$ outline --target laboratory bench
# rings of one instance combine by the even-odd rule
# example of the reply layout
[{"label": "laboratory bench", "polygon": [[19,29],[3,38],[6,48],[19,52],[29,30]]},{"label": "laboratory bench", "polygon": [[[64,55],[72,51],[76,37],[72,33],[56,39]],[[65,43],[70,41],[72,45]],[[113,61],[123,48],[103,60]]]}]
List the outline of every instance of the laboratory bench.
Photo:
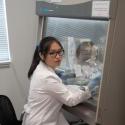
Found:
[{"label": "laboratory bench", "polygon": [[85,102],[83,102],[75,106],[71,107],[69,107],[65,105],[64,104],[63,109],[67,111],[75,116],[76,116],[90,125],[95,125],[96,110],[96,104],[94,100],[92,99],[89,100]]}]

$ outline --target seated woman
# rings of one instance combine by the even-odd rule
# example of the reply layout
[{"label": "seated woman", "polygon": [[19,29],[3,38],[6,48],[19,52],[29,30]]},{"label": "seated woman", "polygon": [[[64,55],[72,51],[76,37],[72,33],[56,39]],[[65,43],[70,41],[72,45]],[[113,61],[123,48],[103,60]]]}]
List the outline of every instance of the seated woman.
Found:
[{"label": "seated woman", "polygon": [[40,43],[36,48],[34,55],[33,60],[28,73],[28,78],[31,80],[27,104],[24,107],[25,113],[23,121],[23,125],[69,125],[65,118],[64,117],[61,110],[63,104],[67,105],[68,106],[74,106],[86,100],[91,97],[91,96],[90,92],[86,86],[82,91],[78,86],[72,87],[64,85],[62,81],[57,75],[55,72],[55,68],[59,66],[62,60],[64,54],[64,50],[62,46],[59,41],[56,38],[52,37],[46,37],[42,39]]}]

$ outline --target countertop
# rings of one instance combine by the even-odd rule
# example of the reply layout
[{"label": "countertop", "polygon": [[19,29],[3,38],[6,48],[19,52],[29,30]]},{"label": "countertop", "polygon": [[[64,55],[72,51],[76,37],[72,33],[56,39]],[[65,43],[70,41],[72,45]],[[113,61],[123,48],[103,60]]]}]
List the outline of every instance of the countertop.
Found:
[{"label": "countertop", "polygon": [[89,100],[85,102],[83,102],[75,106],[71,107],[65,106],[64,104],[63,109],[64,109],[69,112],[83,120],[90,125],[94,125],[95,124],[96,110],[96,104],[92,101],[94,100]]}]

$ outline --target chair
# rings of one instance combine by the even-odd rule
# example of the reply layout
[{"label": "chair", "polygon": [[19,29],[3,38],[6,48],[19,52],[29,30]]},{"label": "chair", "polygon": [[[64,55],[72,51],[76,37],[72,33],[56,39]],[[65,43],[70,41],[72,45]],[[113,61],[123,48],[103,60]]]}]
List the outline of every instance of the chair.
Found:
[{"label": "chair", "polygon": [[0,125],[21,125],[22,123],[23,122],[17,119],[15,111],[13,106],[10,100],[7,96],[3,95],[0,95]]}]

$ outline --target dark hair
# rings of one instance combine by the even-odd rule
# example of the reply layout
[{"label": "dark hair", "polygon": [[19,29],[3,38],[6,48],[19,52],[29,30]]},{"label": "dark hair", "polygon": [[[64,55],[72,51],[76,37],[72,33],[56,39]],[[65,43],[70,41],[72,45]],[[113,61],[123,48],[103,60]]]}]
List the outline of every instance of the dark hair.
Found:
[{"label": "dark hair", "polygon": [[[49,36],[48,37],[44,37],[40,42],[40,44],[36,47],[33,58],[31,65],[28,72],[28,77],[29,79],[32,75],[34,71],[39,63],[41,59],[39,55],[40,52],[42,56],[43,55],[46,59],[46,56],[52,44],[52,43],[56,42],[63,50],[63,47],[59,41],[59,40],[53,37]],[[43,60],[42,60],[43,62],[45,61]]]},{"label": "dark hair", "polygon": [[76,53],[76,57],[79,57],[81,49],[83,50],[87,49],[85,48],[88,47],[90,44],[91,48],[94,44],[93,42],[84,42],[80,44],[79,45],[77,48]]}]

